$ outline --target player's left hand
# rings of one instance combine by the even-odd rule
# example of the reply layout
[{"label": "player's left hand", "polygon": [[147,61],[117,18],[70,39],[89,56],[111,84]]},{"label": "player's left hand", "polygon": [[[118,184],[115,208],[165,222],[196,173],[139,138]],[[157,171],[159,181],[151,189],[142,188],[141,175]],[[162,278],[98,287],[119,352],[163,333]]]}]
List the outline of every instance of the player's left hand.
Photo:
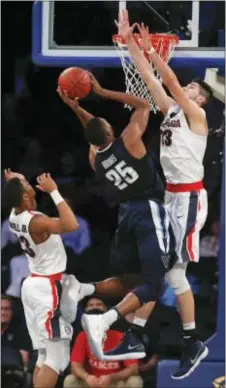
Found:
[{"label": "player's left hand", "polygon": [[23,177],[25,176],[21,174],[16,172],[12,172],[10,169],[10,168],[6,169],[4,171],[4,176],[7,181],[11,180],[9,179],[17,178],[21,180],[21,179],[24,180],[27,178]]},{"label": "player's left hand", "polygon": [[57,89],[57,92],[59,96],[65,104],[71,107],[72,108],[74,108],[78,106],[79,104],[79,99],[77,97],[74,99],[73,100],[70,98],[69,97],[65,91],[63,91],[59,86]]},{"label": "player's left hand", "polygon": [[130,27],[128,11],[127,10],[123,10],[119,12],[118,16],[118,20],[119,21],[115,20],[115,23],[118,28],[118,34],[120,35],[126,40],[132,37],[132,35],[133,31],[137,24],[138,23],[135,23],[131,26]]},{"label": "player's left hand", "polygon": [[109,387],[112,381],[111,375],[104,375],[100,377],[99,381],[100,387],[106,388]]}]

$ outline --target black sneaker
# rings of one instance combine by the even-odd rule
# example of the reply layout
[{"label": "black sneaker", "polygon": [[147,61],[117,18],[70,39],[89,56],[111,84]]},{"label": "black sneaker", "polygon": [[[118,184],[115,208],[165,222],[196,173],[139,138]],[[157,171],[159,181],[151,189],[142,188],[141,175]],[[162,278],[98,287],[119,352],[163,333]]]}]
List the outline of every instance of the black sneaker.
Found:
[{"label": "black sneaker", "polygon": [[145,357],[146,355],[145,349],[143,344],[129,331],[124,335],[122,342],[114,349],[108,352],[104,353],[104,360],[119,360],[136,359],[140,359]]},{"label": "black sneaker", "polygon": [[195,370],[203,359],[207,357],[208,353],[208,348],[202,343],[204,342],[196,341],[195,342],[191,344],[185,348],[181,358],[180,364],[178,370],[171,375],[172,379],[177,379],[177,380],[186,378],[187,377]]}]

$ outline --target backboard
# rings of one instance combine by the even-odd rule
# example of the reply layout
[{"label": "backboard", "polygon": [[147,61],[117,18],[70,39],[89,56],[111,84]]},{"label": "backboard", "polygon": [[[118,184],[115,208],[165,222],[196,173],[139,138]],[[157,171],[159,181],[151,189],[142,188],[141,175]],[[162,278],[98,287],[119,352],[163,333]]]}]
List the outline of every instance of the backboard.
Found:
[{"label": "backboard", "polygon": [[[171,61],[171,66],[189,66],[224,67],[224,47],[211,46],[211,39],[208,41],[206,32],[203,37],[200,27],[205,31],[205,23],[200,16],[206,13],[212,17],[208,22],[208,29],[216,29],[215,34],[220,34],[219,16],[216,12],[213,1],[208,2],[209,8],[203,10],[203,3],[198,1],[139,1],[87,1],[77,1],[63,2],[47,1],[41,2],[34,2],[33,11],[33,43],[32,55],[34,63],[45,66],[68,66],[75,65],[84,67],[103,66],[121,66],[120,59],[114,48],[111,38],[112,34],[116,33],[114,22],[120,9],[128,8],[131,21],[143,21],[151,27],[152,32],[167,32],[172,31],[180,36],[180,42]],[[224,10],[224,2],[220,2]],[[209,46],[204,48],[203,43]],[[224,26],[222,21],[222,31]]]}]

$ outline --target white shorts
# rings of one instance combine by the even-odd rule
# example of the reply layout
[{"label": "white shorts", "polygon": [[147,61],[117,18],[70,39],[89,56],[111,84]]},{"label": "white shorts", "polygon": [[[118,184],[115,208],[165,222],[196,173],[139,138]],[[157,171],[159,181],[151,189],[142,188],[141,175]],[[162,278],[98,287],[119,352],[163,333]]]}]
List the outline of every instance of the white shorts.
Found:
[{"label": "white shorts", "polygon": [[59,338],[71,340],[73,332],[72,326],[63,318],[60,309],[60,299],[62,291],[62,285],[61,287],[62,280],[55,280],[54,275],[50,278],[46,277],[36,277],[28,276],[23,283],[21,291],[21,295],[27,327],[32,341],[34,349],[40,349],[45,348],[45,339]]},{"label": "white shorts", "polygon": [[178,263],[193,261],[191,262],[199,262],[199,256],[200,232],[204,225],[207,217],[208,208],[207,193],[205,189],[201,189],[196,191],[180,192],[175,192],[165,191],[165,205],[168,212],[173,231],[175,236],[176,244],[176,252],[178,256]]}]

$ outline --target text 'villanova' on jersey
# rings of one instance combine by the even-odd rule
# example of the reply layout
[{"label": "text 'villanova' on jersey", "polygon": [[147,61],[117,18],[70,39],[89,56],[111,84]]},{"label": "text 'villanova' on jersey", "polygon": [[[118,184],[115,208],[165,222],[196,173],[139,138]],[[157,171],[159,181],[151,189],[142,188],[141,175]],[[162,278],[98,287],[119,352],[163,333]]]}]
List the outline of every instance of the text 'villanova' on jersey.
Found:
[{"label": "text 'villanova' on jersey", "polygon": [[153,199],[162,202],[164,198],[164,187],[158,174],[154,163],[151,157],[147,154],[140,159],[133,157],[126,148],[121,137],[119,138],[112,143],[108,145],[105,149],[97,151],[95,162],[95,168],[98,175],[105,180],[108,188],[108,193],[110,190],[112,199],[115,204],[135,199]]}]

